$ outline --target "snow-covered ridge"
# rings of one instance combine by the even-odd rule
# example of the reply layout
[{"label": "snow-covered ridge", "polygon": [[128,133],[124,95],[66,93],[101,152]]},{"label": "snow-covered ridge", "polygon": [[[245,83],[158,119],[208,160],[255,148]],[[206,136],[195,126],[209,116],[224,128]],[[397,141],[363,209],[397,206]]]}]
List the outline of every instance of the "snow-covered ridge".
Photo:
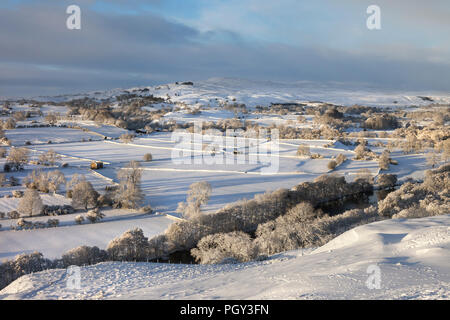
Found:
[{"label": "snow-covered ridge", "polygon": [[[266,261],[231,265],[179,265],[148,263],[104,263],[81,268],[81,290],[70,290],[66,288],[66,270],[51,270],[23,276],[0,291],[0,299],[450,299],[450,215],[417,219],[392,219],[360,226],[344,233],[324,246],[309,253],[299,250],[279,254]],[[377,266],[380,272],[380,288],[368,289],[367,282],[371,275],[368,271],[368,266]]]},{"label": "snow-covered ridge", "polygon": [[360,104],[371,106],[389,106],[426,105],[432,102],[420,97],[427,97],[437,103],[450,103],[450,93],[434,92],[419,92],[395,91],[371,87],[360,84],[328,83],[320,83],[305,81],[287,83],[283,82],[249,80],[229,78],[212,78],[207,80],[193,82],[193,86],[182,82],[165,84],[161,85],[123,89],[116,89],[82,94],[62,95],[54,97],[37,97],[36,100],[45,101],[64,101],[88,97],[98,99],[108,99],[122,94],[131,93],[142,95],[152,95],[166,99],[170,96],[170,101],[174,103],[184,103],[190,105],[198,104],[215,106],[220,102],[235,102],[244,103],[250,107],[258,105],[269,105],[273,103],[297,103],[317,101],[346,105]]}]

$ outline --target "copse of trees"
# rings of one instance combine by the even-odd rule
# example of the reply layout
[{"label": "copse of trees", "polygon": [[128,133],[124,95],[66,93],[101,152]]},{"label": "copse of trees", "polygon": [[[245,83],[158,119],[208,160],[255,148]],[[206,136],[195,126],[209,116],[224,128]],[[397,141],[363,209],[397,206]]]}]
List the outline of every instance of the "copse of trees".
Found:
[{"label": "copse of trees", "polygon": [[61,171],[57,170],[49,171],[33,170],[32,173],[23,179],[23,184],[28,188],[35,189],[45,193],[52,192],[56,193],[59,189],[61,185],[67,183],[64,175]]},{"label": "copse of trees", "polygon": [[165,234],[167,239],[167,245],[172,251],[192,249],[202,237],[217,233],[226,233],[235,231],[252,232],[256,230],[259,224],[275,219],[297,204],[304,201],[310,202],[313,206],[325,201],[336,200],[346,196],[372,190],[373,186],[369,180],[364,180],[360,179],[351,183],[347,183],[344,177],[326,175],[318,178],[313,182],[305,182],[289,190],[285,189],[280,189],[274,192],[257,195],[253,199],[240,201],[226,206],[214,213],[196,216],[188,220],[174,223],[170,225]]},{"label": "copse of trees", "polygon": [[106,251],[102,250],[95,246],[94,247],[84,246],[79,247],[75,248],[68,251],[62,255],[62,261],[65,267],[73,265],[80,266],[91,265],[108,260],[108,255]]},{"label": "copse of trees", "polygon": [[17,171],[22,170],[25,164],[28,163],[29,155],[30,151],[26,148],[18,148],[12,147],[7,157],[6,162],[4,166],[4,171],[8,171],[13,170]]},{"label": "copse of trees", "polygon": [[149,245],[148,238],[144,236],[143,231],[137,228],[128,231],[113,240],[108,244],[107,248],[107,252],[110,258],[115,261],[148,261],[148,251]]},{"label": "copse of trees", "polygon": [[399,127],[399,124],[396,117],[388,114],[382,114],[380,115],[375,115],[367,119],[364,124],[366,128],[371,129],[380,130],[384,130],[395,129]]},{"label": "copse of trees", "polygon": [[23,254],[16,256],[14,260],[7,261],[0,264],[0,290],[6,286],[10,283],[23,275],[28,274],[33,272],[37,272],[49,269],[56,267],[55,263],[49,259],[45,259],[42,254],[38,252],[36,252],[29,254]]},{"label": "copse of trees", "polygon": [[61,156],[52,149],[45,153],[42,153],[39,157],[39,164],[41,164],[45,166],[54,166],[60,159],[61,161]]},{"label": "copse of trees", "polygon": [[403,184],[399,189],[389,193],[385,199],[378,202],[378,209],[380,214],[387,217],[402,218],[423,217],[450,213],[450,198],[449,194],[450,178],[450,164],[445,164],[437,169],[427,171],[423,183],[416,183],[408,182]]},{"label": "copse of trees", "polygon": [[206,236],[199,241],[196,248],[192,249],[191,252],[192,256],[195,257],[196,261],[202,264],[234,263],[241,262],[247,262],[253,260],[257,257],[258,253],[256,246],[253,243],[249,235],[240,231],[225,233],[218,233]]}]

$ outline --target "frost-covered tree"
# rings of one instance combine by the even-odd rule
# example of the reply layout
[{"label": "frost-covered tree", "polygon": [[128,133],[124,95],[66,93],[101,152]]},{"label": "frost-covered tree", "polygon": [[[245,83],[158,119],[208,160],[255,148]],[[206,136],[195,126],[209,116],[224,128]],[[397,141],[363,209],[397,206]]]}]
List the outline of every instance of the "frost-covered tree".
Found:
[{"label": "frost-covered tree", "polygon": [[383,188],[391,188],[395,186],[397,182],[397,176],[392,174],[380,174],[379,176],[378,174],[377,183],[378,187]]},{"label": "frost-covered tree", "polygon": [[62,260],[65,267],[69,266],[74,265],[78,266],[91,265],[106,261],[108,260],[108,255],[106,251],[102,250],[95,246],[94,247],[84,246],[79,247],[75,248],[68,251],[62,255]]},{"label": "frost-covered tree", "polygon": [[191,184],[189,188],[186,202],[180,202],[177,211],[183,214],[185,218],[189,219],[199,215],[201,205],[206,204],[209,200],[212,189],[210,184],[206,181],[202,181]]},{"label": "frost-covered tree", "polygon": [[105,215],[97,208],[96,208],[92,210],[87,211],[86,217],[91,223],[95,223],[99,221],[104,218]]},{"label": "frost-covered tree", "polygon": [[8,156],[6,160],[7,164],[9,165],[11,169],[13,169],[17,171],[22,170],[24,165],[28,162],[29,154],[29,149],[25,148],[18,148],[12,147],[14,148],[11,148]]},{"label": "frost-covered tree", "polygon": [[24,194],[23,198],[21,198],[21,199],[18,206],[18,210],[21,214],[31,216],[36,215],[34,216],[39,215],[42,213],[43,207],[43,203],[41,198],[37,190],[33,189],[27,189]]},{"label": "frost-covered tree", "polygon": [[39,156],[39,163],[43,165],[54,166],[61,158],[61,156],[52,149],[51,148],[48,152],[44,153]]},{"label": "frost-covered tree", "polygon": [[139,207],[142,203],[144,196],[141,189],[141,183],[142,169],[138,161],[131,161],[127,167],[120,169],[117,175],[119,181],[119,185],[115,194],[114,198],[115,202],[118,207],[127,208],[135,208]]},{"label": "frost-covered tree", "polygon": [[92,184],[88,181],[84,180],[79,182],[73,187],[72,194],[72,206],[75,208],[84,208],[86,211],[88,208],[88,206],[97,206],[97,200],[99,196],[98,192],[93,188]]},{"label": "frost-covered tree", "polygon": [[203,264],[231,263],[236,262],[245,262],[253,260],[257,257],[258,252],[250,236],[243,232],[237,231],[239,232],[223,233],[219,233],[207,236],[203,238],[198,242],[197,247],[191,250],[191,253],[197,261]]},{"label": "frost-covered tree", "polygon": [[116,238],[109,243],[107,247],[107,251],[110,258],[114,261],[148,261],[148,250],[149,246],[148,239],[144,235],[142,229],[137,228],[128,231],[121,235],[120,237]]},{"label": "frost-covered tree", "polygon": [[60,185],[67,183],[64,175],[61,171],[57,170],[55,170],[48,173],[49,189],[52,192],[56,193],[59,189]]},{"label": "frost-covered tree", "polygon": [[387,170],[389,169],[390,159],[390,155],[388,150],[384,150],[378,160],[378,165],[379,163],[380,170]]}]

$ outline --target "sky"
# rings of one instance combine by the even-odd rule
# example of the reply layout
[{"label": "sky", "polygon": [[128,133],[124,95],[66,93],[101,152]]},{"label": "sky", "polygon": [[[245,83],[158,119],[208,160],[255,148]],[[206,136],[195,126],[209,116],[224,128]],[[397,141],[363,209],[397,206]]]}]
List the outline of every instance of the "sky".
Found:
[{"label": "sky", "polygon": [[[450,1],[446,0],[339,0],[319,0],[315,1],[293,0],[114,0],[106,1],[84,0],[1,0],[0,5],[0,97],[52,95],[151,85],[177,81],[197,81],[215,77],[225,77],[292,82],[296,81],[335,82],[364,85],[395,90],[424,90],[450,92]],[[75,4],[81,8],[81,30],[68,30],[66,7]],[[381,30],[369,30],[366,25],[368,5],[379,5],[381,12]]]}]

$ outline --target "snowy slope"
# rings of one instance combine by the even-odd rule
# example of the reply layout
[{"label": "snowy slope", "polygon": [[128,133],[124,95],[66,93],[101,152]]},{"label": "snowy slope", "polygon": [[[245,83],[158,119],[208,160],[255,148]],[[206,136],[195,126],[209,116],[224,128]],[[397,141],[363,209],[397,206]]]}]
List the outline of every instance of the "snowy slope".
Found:
[{"label": "snowy slope", "polygon": [[283,82],[238,79],[232,78],[212,78],[204,81],[197,81],[192,85],[187,85],[172,83],[161,85],[126,89],[118,89],[74,95],[63,95],[56,97],[37,97],[36,100],[57,102],[88,97],[99,99],[106,99],[126,93],[134,93],[140,95],[151,95],[165,99],[169,96],[171,102],[192,105],[198,104],[215,106],[220,102],[233,102],[244,103],[248,106],[267,105],[274,103],[284,103],[318,101],[347,105],[362,104],[371,106],[416,105],[426,105],[430,103],[423,100],[419,96],[431,97],[437,103],[450,103],[450,94],[439,92],[423,92],[389,91],[379,88],[368,87],[361,84],[328,83],[324,84],[314,82],[304,81],[287,83]]},{"label": "snowy slope", "polygon": [[[385,299],[450,299],[450,215],[406,220],[387,220],[358,227],[343,234],[322,247],[309,253],[298,250],[277,255],[266,261],[232,265],[176,265],[149,263],[104,263],[93,266],[83,267],[81,271],[81,291],[66,289],[66,270],[51,270],[21,277],[0,292],[0,299],[188,299]],[[369,289],[365,283],[370,275],[367,270],[372,264],[380,267],[381,285],[379,289]]]}]

